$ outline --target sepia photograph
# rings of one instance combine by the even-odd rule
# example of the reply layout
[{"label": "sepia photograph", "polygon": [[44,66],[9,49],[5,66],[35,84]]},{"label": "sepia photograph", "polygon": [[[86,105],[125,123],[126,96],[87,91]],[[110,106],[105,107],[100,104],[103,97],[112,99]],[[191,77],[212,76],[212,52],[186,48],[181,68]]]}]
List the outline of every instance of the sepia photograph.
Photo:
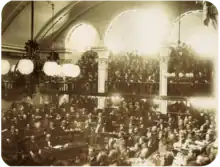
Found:
[{"label": "sepia photograph", "polygon": [[205,166],[210,164],[216,159],[218,150],[218,10],[211,2],[203,0],[189,1],[50,1],[8,1],[2,9],[1,36],[1,159],[7,166]]}]

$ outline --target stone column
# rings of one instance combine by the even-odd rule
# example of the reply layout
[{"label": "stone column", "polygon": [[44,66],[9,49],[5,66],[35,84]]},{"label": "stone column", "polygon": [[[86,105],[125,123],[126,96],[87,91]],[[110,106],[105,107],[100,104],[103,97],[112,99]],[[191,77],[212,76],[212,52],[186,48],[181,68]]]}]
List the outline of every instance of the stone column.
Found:
[{"label": "stone column", "polygon": [[[168,88],[167,82],[167,78],[166,74],[168,71],[168,62],[170,54],[171,51],[169,47],[161,47],[160,52],[160,74],[159,91],[159,96],[167,96],[167,86]],[[168,113],[167,112],[167,101],[165,100],[161,100],[160,103],[160,112],[164,114]]]},{"label": "stone column", "polygon": [[[106,89],[106,83],[108,76],[108,62],[109,50],[108,52],[107,48],[103,47],[98,47],[100,48],[93,48],[93,51],[96,51],[98,54],[98,58],[99,56],[98,61],[98,93],[105,93]],[[105,97],[98,97],[98,108],[102,109],[103,108],[105,107]]]}]

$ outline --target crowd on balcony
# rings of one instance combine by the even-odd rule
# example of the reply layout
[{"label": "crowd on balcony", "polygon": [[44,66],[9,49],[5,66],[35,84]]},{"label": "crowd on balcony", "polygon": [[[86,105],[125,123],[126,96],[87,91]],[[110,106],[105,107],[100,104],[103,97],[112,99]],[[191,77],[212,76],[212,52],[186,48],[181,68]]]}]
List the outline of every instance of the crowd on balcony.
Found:
[{"label": "crowd on balcony", "polygon": [[147,89],[144,91],[152,94],[156,91],[152,88],[146,88],[146,83],[158,83],[159,81],[159,61],[156,56],[153,58],[148,56],[144,57],[139,55],[135,53],[125,53],[125,55],[112,55],[109,57],[108,72],[108,91],[123,91],[127,92],[131,91],[140,93],[140,90],[135,90],[135,87],[143,87],[143,89]]},{"label": "crowd on balcony", "polygon": [[[108,72],[108,80],[106,84],[108,92],[117,92],[139,94],[148,94],[153,95],[158,94],[159,88],[159,73],[160,67],[159,60],[159,56],[154,56],[153,58],[148,56],[141,56],[134,53],[127,53],[124,55],[112,55],[109,57]],[[182,95],[186,96],[201,95],[201,94],[205,95],[209,94],[212,90],[213,72],[213,65],[212,61],[208,59],[200,58],[198,56],[183,50],[183,51],[176,53],[174,50],[168,60],[168,70],[167,74],[165,74],[168,78],[168,94],[174,96]]]},{"label": "crowd on balcony", "polygon": [[214,75],[213,77],[213,64],[211,60],[198,57],[187,52],[182,51],[177,54],[171,54],[171,55],[168,62],[168,73],[170,74],[174,74],[169,77],[168,78],[168,95],[191,96],[210,95],[212,91]]},{"label": "crowd on balcony", "polygon": [[[159,91],[159,77],[160,63],[159,56],[156,55],[152,56],[141,56],[136,53],[126,53],[123,55],[110,55],[108,66],[108,79],[106,82],[106,92],[116,92],[136,94],[158,95]],[[208,94],[212,91],[213,71],[213,63],[209,60],[201,58],[185,51],[183,51],[176,53],[172,53],[168,62],[168,79],[168,95],[173,96],[187,96]],[[39,76],[44,76],[42,88],[48,90],[53,89],[62,92],[71,92],[81,94],[93,94],[97,93],[98,81],[98,56],[96,52],[92,51],[86,51],[80,58],[76,64],[80,66],[80,74],[77,78],[67,77],[50,77],[43,74]],[[17,86],[17,83],[9,83],[5,79],[3,85],[9,91],[13,87]],[[25,83],[26,87],[30,86],[31,81],[29,78],[29,83]],[[20,80],[25,81],[24,76]],[[20,83],[24,83],[19,81]]]},{"label": "crowd on balcony", "polygon": [[[12,104],[11,108],[6,111],[2,111],[2,156],[5,162],[10,165],[78,165],[103,166],[133,165],[139,163],[145,163],[145,165],[155,165],[159,166],[176,165],[193,165],[201,166],[206,165],[213,161],[217,152],[214,143],[216,139],[216,126],[214,118],[214,113],[196,112],[187,107],[181,102],[174,103],[167,109],[173,111],[167,114],[162,114],[156,110],[157,107],[152,100],[141,99],[126,99],[116,100],[119,98],[108,100],[106,108],[102,109],[97,109],[96,97],[71,97],[68,103],[64,100],[58,107],[53,104],[49,104],[41,106],[35,106],[30,100]],[[182,159],[181,164],[179,159]]]}]

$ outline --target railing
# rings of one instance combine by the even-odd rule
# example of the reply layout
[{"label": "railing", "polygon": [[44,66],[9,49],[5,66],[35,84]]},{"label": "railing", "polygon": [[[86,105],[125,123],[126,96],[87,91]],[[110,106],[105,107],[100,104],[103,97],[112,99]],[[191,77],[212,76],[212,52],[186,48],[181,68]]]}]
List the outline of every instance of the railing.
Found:
[{"label": "railing", "polygon": [[2,98],[6,100],[12,100],[20,97],[20,95],[26,93],[24,94],[32,95],[35,91],[35,85],[30,82],[28,82],[24,83],[21,87],[21,85],[17,85],[16,81],[14,80],[2,80]]},{"label": "railing", "polygon": [[168,96],[194,96],[207,95],[211,95],[212,91],[212,87],[211,83],[198,83],[194,84],[191,82],[183,82],[181,83],[169,83],[168,86]]},{"label": "railing", "polygon": [[66,93],[79,94],[83,95],[84,94],[88,95],[92,94],[96,94],[98,89],[98,85],[96,81],[90,82],[78,81],[74,82],[68,82],[56,81],[58,82],[51,81],[47,81],[45,82],[40,84],[40,91],[46,93]]},{"label": "railing", "polygon": [[159,83],[157,82],[148,82],[142,83],[136,82],[130,83],[122,82],[112,83],[106,82],[106,92],[110,93],[114,93],[118,92],[120,93],[124,93],[139,94],[157,95],[159,94]]}]

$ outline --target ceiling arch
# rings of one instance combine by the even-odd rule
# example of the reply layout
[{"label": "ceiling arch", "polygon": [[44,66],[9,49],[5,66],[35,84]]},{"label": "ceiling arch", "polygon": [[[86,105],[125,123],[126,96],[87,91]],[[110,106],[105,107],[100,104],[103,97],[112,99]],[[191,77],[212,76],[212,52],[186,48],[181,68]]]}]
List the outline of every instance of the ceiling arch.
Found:
[{"label": "ceiling arch", "polygon": [[[35,1],[35,18],[34,35],[35,39],[47,47],[50,46],[52,39],[51,31],[53,20],[55,20],[55,31],[54,40],[60,40],[61,38],[65,38],[67,33],[72,27],[80,22],[88,22],[96,28],[100,34],[100,38],[103,38],[109,24],[114,16],[123,11],[130,9],[134,7],[140,7],[144,8],[154,4],[164,5],[168,7],[168,12],[171,16],[172,21],[177,17],[178,13],[177,8],[178,3],[184,3],[179,1],[174,2],[170,1],[171,2],[153,1],[155,2],[145,1],[129,1],[125,2],[119,1],[52,1],[55,3],[55,13],[54,18],[50,17],[52,16],[51,11],[52,11],[50,3],[47,1]],[[5,6],[3,10],[2,25],[4,25],[4,30],[2,33],[2,44],[10,45],[15,46],[19,46],[23,47],[25,43],[30,37],[30,2],[20,1],[12,1]],[[196,9],[201,9],[202,6],[196,5],[195,1],[193,2],[186,2],[183,5],[183,12]]]},{"label": "ceiling arch", "polygon": [[7,28],[21,11],[28,5],[29,5],[30,2],[26,1],[9,1],[4,7],[2,11],[2,35]]},{"label": "ceiling arch", "polygon": [[109,25],[105,33],[104,42],[107,47],[113,52],[134,51],[138,50],[141,53],[149,54],[150,53],[154,53],[158,52],[161,43],[165,38],[168,31],[169,23],[168,18],[165,13],[164,9],[160,7],[149,7],[151,8],[142,9],[138,8],[138,9],[127,10],[122,12],[113,19]]},{"label": "ceiling arch", "polygon": [[[76,21],[78,19],[84,14],[95,7],[104,2],[98,1],[81,1],[81,3],[79,3],[75,4],[72,8],[61,15],[60,15],[58,20],[57,21],[54,25],[55,26],[57,30],[54,35],[53,37],[54,39],[62,33],[66,28],[70,26],[72,22]],[[48,28],[47,32],[41,35],[41,38],[36,39],[39,41],[45,40],[46,36],[49,36],[49,33],[48,33],[52,28],[52,24],[48,24]],[[49,40],[52,41],[53,41],[53,39]],[[56,27],[58,26],[59,28]]]},{"label": "ceiling arch", "polygon": [[65,48],[68,49],[73,50],[79,52],[85,52],[85,51],[90,49],[98,45],[100,39],[99,34],[97,30],[93,25],[86,23],[80,23],[78,24],[70,30],[66,37],[65,42]]},{"label": "ceiling arch", "polygon": [[185,41],[185,40],[192,32],[191,30],[199,27],[203,27],[202,16],[203,15],[202,10],[191,10],[184,13],[183,13],[179,16],[172,22],[172,26],[169,33],[170,33],[170,37],[169,41],[172,42],[176,42],[180,39],[177,38],[180,37],[181,42],[182,40]]},{"label": "ceiling arch", "polygon": [[[29,38],[30,40],[30,25],[31,19],[30,15],[31,11],[31,4],[29,0],[29,2],[23,1],[12,1],[5,5],[2,12],[4,14],[2,18],[2,25],[4,25],[4,31],[2,31],[2,43],[7,45],[20,46],[24,46],[24,44]],[[34,1],[34,37],[37,36],[42,29],[45,29],[45,25],[49,22],[51,22],[52,13],[51,2],[49,1]],[[54,1],[56,7],[55,10],[55,16],[56,16],[69,5],[73,1]]]},{"label": "ceiling arch", "polygon": [[93,6],[92,8],[81,14],[75,19],[71,20],[68,24],[64,25],[63,28],[55,37],[56,42],[62,45],[58,45],[60,46],[65,46],[65,45],[61,43],[64,43],[63,38],[65,38],[70,29],[82,21],[88,21],[99,31],[101,39],[100,44],[104,46],[104,38],[105,34],[108,30],[108,28],[113,19],[119,14],[125,11],[139,8],[141,9],[145,9],[158,4],[160,6],[164,6],[166,10],[169,17],[170,22],[173,22],[179,15],[178,6],[180,2],[182,8],[181,13],[184,13],[188,11],[193,10],[201,9],[201,6],[197,4],[194,2],[185,2],[186,4],[183,3],[178,1],[163,2],[159,2],[155,1],[154,2],[148,1],[129,1],[125,3],[126,2],[120,1],[106,1],[104,2],[103,2]]},{"label": "ceiling arch", "polygon": [[[54,17],[53,19],[52,16],[36,35],[35,38],[35,40],[39,40],[45,37],[43,36],[47,36],[46,35],[51,29],[53,25],[56,26],[59,22],[60,21],[66,17],[69,12],[73,7],[79,3],[81,2],[79,1],[75,1],[71,2],[71,3],[67,5],[57,13]],[[57,7],[55,4],[55,8]],[[53,23],[54,21],[54,25]]]}]

